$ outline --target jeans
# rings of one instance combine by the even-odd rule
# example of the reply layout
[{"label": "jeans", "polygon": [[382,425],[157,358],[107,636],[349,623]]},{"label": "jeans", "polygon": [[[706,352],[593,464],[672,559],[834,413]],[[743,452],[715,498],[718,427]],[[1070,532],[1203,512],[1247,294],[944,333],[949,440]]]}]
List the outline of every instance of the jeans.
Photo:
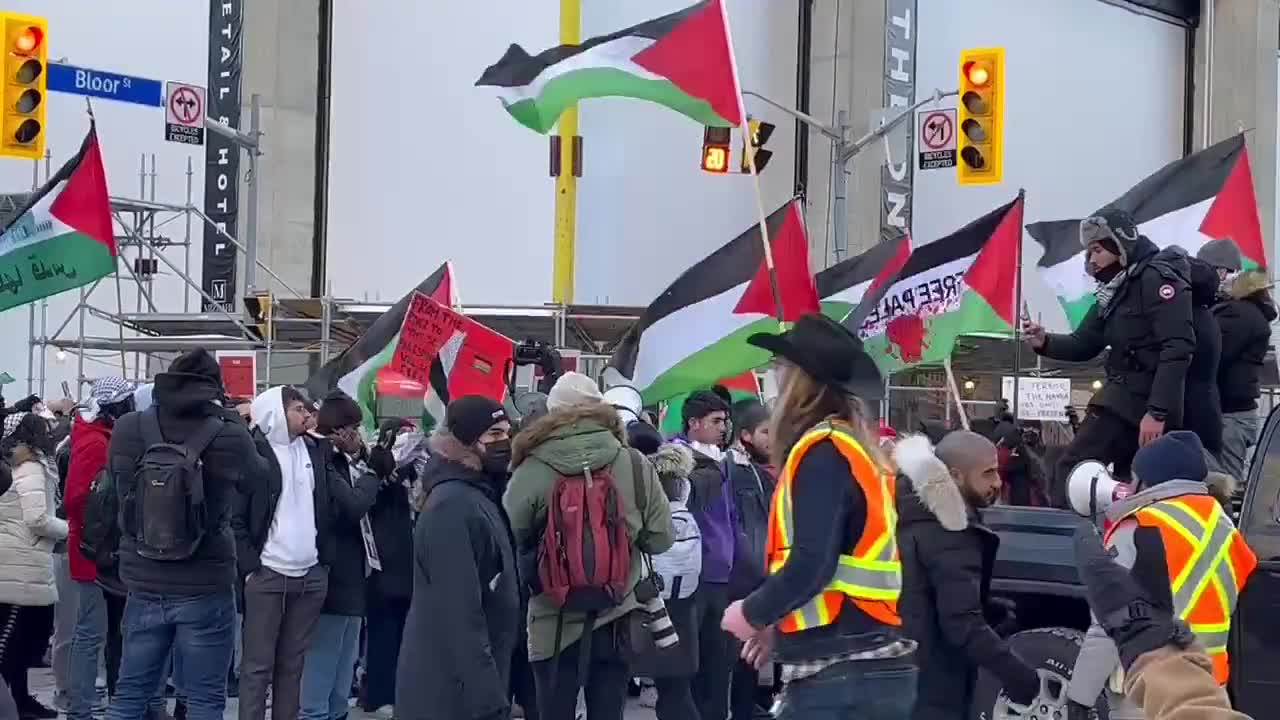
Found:
[{"label": "jeans", "polygon": [[580,688],[584,691],[587,709],[587,717],[591,720],[623,720],[630,671],[617,636],[625,637],[625,620],[619,620],[594,630],[590,638],[588,666],[589,678],[579,678],[579,655],[583,643],[583,639],[561,650],[556,658],[532,662],[540,720],[575,720],[577,699]]},{"label": "jeans", "polygon": [[369,604],[367,624],[367,660],[365,664],[365,687],[364,710],[371,712],[385,706],[394,705],[396,690],[396,670],[410,601],[406,599]]},{"label": "jeans", "polygon": [[727,720],[729,711],[729,690],[731,674],[736,663],[735,642],[732,636],[721,628],[721,621],[729,603],[727,584],[700,583],[695,593],[696,603],[696,628],[699,654],[698,671],[692,682],[692,694],[701,720]]},{"label": "jeans", "polygon": [[324,566],[315,566],[303,577],[288,577],[264,567],[249,575],[245,583],[245,603],[238,717],[242,720],[262,720],[266,714],[268,687],[271,691],[272,718],[296,718],[300,710],[301,684],[304,662],[327,593],[328,573]]},{"label": "jeans", "polygon": [[301,690],[301,720],[337,720],[347,715],[355,665],[359,651],[359,643],[362,618],[327,614],[321,614],[305,656]]},{"label": "jeans", "polygon": [[[773,705],[772,698],[776,683],[772,685],[760,685],[760,672],[739,657],[733,668],[730,694],[731,720],[751,720],[757,713],[758,707],[767,710]],[[765,668],[770,677],[776,678],[775,666]]]},{"label": "jeans", "polygon": [[73,635],[77,624],[78,610],[78,591],[80,584],[70,578],[68,557],[65,551],[53,555],[55,578],[59,601],[55,604],[54,627],[52,639],[51,663],[55,682],[55,693],[62,695],[69,693],[71,685],[69,670]]},{"label": "jeans", "polygon": [[1259,418],[1256,410],[1223,413],[1223,445],[1220,461],[1224,471],[1236,478],[1239,487],[1243,489],[1250,458],[1249,450],[1256,444],[1259,430]]},{"label": "jeans", "polygon": [[917,669],[901,660],[882,661],[849,661],[830,666],[816,675],[790,683],[785,687],[776,720],[847,720],[854,717],[860,720],[909,720],[916,698]]},{"label": "jeans", "polygon": [[700,716],[693,697],[690,677],[654,678],[654,683],[657,695],[655,710],[656,720],[699,720]]},{"label": "jeans", "polygon": [[172,651],[176,687],[183,692],[189,720],[221,720],[226,706],[226,674],[230,663],[234,636],[235,598],[229,587],[225,593],[191,596],[173,596],[131,593],[126,604],[123,623],[124,646],[117,692],[108,709],[107,720],[142,720],[156,689],[165,681],[166,669]]}]

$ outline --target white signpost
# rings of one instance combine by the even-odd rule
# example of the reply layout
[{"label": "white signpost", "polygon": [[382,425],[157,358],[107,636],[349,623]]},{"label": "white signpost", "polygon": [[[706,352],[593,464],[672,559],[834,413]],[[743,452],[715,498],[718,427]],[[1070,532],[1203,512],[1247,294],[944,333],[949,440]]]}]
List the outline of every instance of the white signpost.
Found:
[{"label": "white signpost", "polygon": [[[1018,419],[1025,420],[1052,421],[1066,421],[1066,407],[1071,404],[1071,380],[1064,378],[1052,378],[1020,377],[1018,384]],[[1014,377],[1003,377],[1002,382],[1002,397],[1012,405],[1013,399]]]}]

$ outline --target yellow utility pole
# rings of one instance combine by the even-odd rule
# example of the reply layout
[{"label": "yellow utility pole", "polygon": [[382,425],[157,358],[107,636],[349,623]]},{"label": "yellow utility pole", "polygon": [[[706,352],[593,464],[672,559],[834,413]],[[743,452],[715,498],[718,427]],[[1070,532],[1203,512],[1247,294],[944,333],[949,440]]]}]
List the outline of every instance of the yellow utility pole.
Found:
[{"label": "yellow utility pole", "polygon": [[[578,125],[578,109],[576,103],[560,116],[558,126],[560,161],[560,172],[556,179],[553,287],[553,301],[560,304],[573,303],[575,263],[576,209],[575,141]],[[560,43],[566,45],[578,45],[581,41],[580,0],[560,0]]]}]

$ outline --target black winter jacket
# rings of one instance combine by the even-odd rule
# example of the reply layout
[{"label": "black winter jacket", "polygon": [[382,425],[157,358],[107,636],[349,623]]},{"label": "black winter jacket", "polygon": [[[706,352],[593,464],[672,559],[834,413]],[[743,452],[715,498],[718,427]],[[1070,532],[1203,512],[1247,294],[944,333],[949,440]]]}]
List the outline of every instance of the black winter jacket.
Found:
[{"label": "black winter jacket", "polygon": [[510,665],[518,638],[520,622],[520,593],[513,538],[501,501],[501,487],[481,471],[480,457],[456,440],[443,444],[439,440],[453,437],[437,432],[432,441],[433,455],[422,477],[427,493],[414,533],[414,587],[397,670],[395,714],[403,720],[474,720],[507,716]]},{"label": "black winter jacket", "polygon": [[[268,471],[267,460],[259,454],[243,421],[218,405],[222,392],[219,379],[205,375],[169,372],[157,375],[153,395],[155,406],[147,411],[157,412],[160,428],[168,442],[181,443],[196,433],[209,418],[216,418],[224,424],[203,455],[206,504],[210,524],[204,539],[193,558],[181,562],[148,560],[137,554],[134,538],[128,527],[123,528],[120,546],[119,576],[128,591],[172,595],[199,595],[230,591],[236,581],[236,548],[230,524],[232,502],[238,490],[247,490]],[[116,420],[109,447],[109,465],[121,502],[122,514],[132,516],[135,466],[147,448],[140,427],[141,413],[133,412]]]},{"label": "black winter jacket", "polygon": [[360,521],[375,503],[379,487],[379,480],[371,471],[365,471],[353,484],[347,455],[333,448],[328,441],[322,440],[317,442],[330,454],[336,472],[330,491],[334,515],[333,531],[334,541],[328,577],[328,590],[322,612],[326,614],[363,617],[366,610],[366,555]]},{"label": "black winter jacket", "polygon": [[1250,271],[1237,275],[1227,289],[1228,298],[1213,309],[1222,335],[1222,348],[1218,374],[1218,381],[1223,411],[1228,413],[1255,410],[1260,393],[1260,375],[1270,343],[1270,323],[1277,319],[1277,310],[1268,290],[1268,280],[1264,272]]},{"label": "black winter jacket", "polygon": [[392,478],[382,483],[373,507],[369,512],[382,570],[372,572],[367,580],[368,600],[371,610],[388,601],[408,601],[412,595],[413,585],[413,551],[414,521],[408,488],[405,484],[406,476],[412,474],[412,468],[403,468]]},{"label": "black winter jacket", "polygon": [[765,563],[770,505],[776,482],[769,469],[753,461],[742,451],[730,449],[727,459],[730,477],[731,491],[735,506],[737,522],[734,560],[730,576],[729,591],[731,600],[743,599],[762,583],[766,577]]},{"label": "black winter jacket", "polygon": [[[236,495],[231,520],[231,525],[235,536],[238,577],[242,579],[261,568],[261,555],[271,528],[282,491],[282,477],[278,460],[268,440],[259,430],[255,429],[252,435],[258,454],[267,459],[267,468],[255,478],[252,487],[244,488]],[[337,546],[335,527],[339,514],[332,490],[340,481],[351,487],[348,481],[340,479],[332,460],[333,455],[327,444],[322,445],[310,436],[304,436],[314,475],[314,507],[318,556],[320,565],[331,567],[334,561]]]},{"label": "black winter jacket", "polygon": [[1179,427],[1182,419],[1186,374],[1196,345],[1191,315],[1192,305],[1187,258],[1180,250],[1159,250],[1144,236],[1140,236],[1127,253],[1131,263],[1130,275],[1105,309],[1091,308],[1077,329],[1072,334],[1049,334],[1039,353],[1050,358],[1071,362],[1090,361],[1110,345],[1105,367],[1107,382],[1092,398],[1091,404],[1105,408],[1136,426],[1147,412],[1163,414],[1171,427]]},{"label": "black winter jacket", "polygon": [[992,629],[986,617],[992,568],[999,544],[996,534],[980,524],[977,514],[968,507],[945,465],[935,457],[927,440],[917,435],[899,442],[894,457],[905,474],[898,479],[898,540],[904,584],[899,604],[904,634],[917,642],[916,660],[919,671],[917,700],[912,720],[962,720],[969,717],[979,668],[988,669],[1008,687],[1033,687],[1039,683],[1034,669],[1014,654],[1005,641]]},{"label": "black winter jacket", "polygon": [[1199,259],[1191,259],[1192,322],[1195,335],[1195,351],[1187,371],[1185,394],[1188,410],[1184,414],[1181,427],[1197,434],[1205,448],[1215,456],[1221,452],[1223,426],[1222,409],[1218,385],[1219,365],[1222,343],[1219,327],[1212,310],[1218,291],[1219,283],[1216,270]]}]

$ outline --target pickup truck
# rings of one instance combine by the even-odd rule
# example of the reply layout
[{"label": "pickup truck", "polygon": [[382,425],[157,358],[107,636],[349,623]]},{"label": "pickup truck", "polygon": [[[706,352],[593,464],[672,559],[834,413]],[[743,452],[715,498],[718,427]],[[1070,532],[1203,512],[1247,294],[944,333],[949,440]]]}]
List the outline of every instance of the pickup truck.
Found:
[{"label": "pickup truck", "polygon": [[[1072,536],[1081,519],[1069,510],[996,506],[983,511],[985,524],[1000,536],[1001,542],[993,573],[992,594],[1015,602],[1019,630],[1008,639],[1017,652],[1041,670],[1048,690],[1042,695],[1065,702],[1065,691],[1090,614],[1075,567]],[[1276,718],[1275,706],[1280,694],[1280,596],[1280,408],[1268,416],[1254,454],[1236,523],[1260,562],[1241,595],[1233,620],[1230,643],[1231,676],[1228,688],[1236,708],[1254,718]],[[976,720],[1059,720],[1065,716],[1056,702],[1020,715],[1009,708],[993,675],[981,674],[970,716]],[[1099,720],[1109,719],[1104,699],[1096,709]]]}]

